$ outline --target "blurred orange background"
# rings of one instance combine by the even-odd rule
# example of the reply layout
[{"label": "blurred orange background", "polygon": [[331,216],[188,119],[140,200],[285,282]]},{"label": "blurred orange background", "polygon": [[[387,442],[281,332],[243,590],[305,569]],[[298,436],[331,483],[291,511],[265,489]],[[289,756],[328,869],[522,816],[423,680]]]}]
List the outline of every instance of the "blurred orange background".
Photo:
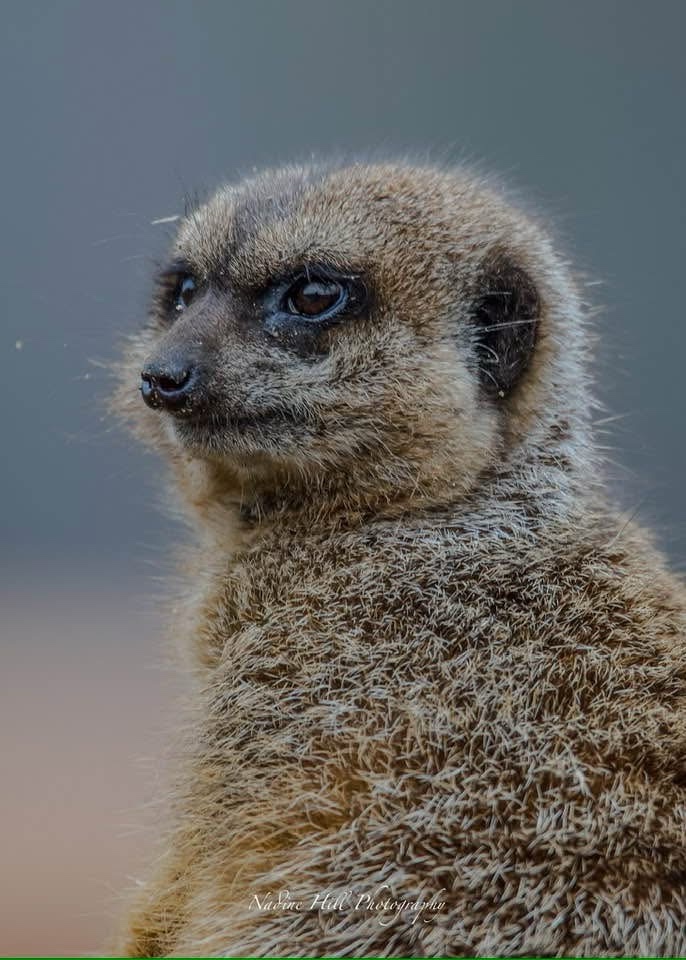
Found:
[{"label": "blurred orange background", "polygon": [[78,955],[101,952],[116,923],[123,893],[145,866],[152,845],[148,827],[154,821],[154,799],[160,800],[166,724],[173,708],[175,677],[165,666],[161,637],[161,619],[148,597],[158,589],[155,582],[110,580],[106,563],[94,561],[89,568],[59,569],[42,578],[32,569],[22,581],[6,576],[0,591],[3,638],[3,665],[0,679],[2,783],[0,902],[1,952],[6,955]]}]

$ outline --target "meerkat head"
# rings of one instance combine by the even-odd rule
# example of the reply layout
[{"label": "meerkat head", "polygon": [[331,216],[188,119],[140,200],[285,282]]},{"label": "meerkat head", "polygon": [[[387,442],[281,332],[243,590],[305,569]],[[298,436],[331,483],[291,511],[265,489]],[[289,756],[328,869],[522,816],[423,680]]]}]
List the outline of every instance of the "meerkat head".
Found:
[{"label": "meerkat head", "polygon": [[579,388],[578,304],[564,268],[538,227],[478,181],[464,174],[402,165],[352,165],[345,167],[284,168],[225,188],[182,220],[169,260],[160,272],[148,325],[132,341],[119,394],[140,432],[169,455],[181,474],[202,478],[216,490],[238,490],[245,501],[253,491],[291,491],[296,498],[334,489],[389,499],[440,487],[457,496],[470,490],[480,477],[506,463],[524,440],[565,423],[568,434],[574,415],[571,390]]}]

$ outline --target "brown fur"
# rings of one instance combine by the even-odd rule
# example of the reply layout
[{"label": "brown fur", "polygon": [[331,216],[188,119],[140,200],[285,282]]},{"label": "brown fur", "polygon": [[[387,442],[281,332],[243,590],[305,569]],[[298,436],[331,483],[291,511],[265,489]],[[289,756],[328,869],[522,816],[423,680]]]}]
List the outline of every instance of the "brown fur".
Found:
[{"label": "brown fur", "polygon": [[[640,529],[617,516],[604,502],[590,429],[584,312],[574,281],[543,230],[486,185],[463,173],[393,165],[285,169],[226,188],[181,223],[174,253],[187,259],[207,292],[170,326],[156,318],[133,340],[122,371],[119,405],[145,439],[168,457],[199,536],[187,553],[185,613],[174,620],[194,681],[186,760],[179,765],[171,818],[156,868],[139,891],[114,950],[125,955],[681,955],[686,952],[686,661],[683,589]],[[265,337],[251,312],[261,289],[293,266],[322,261],[363,273],[374,297],[366,314],[332,329],[315,361]],[[473,337],[475,304],[503,261],[535,286],[538,317],[534,354],[510,391],[488,392],[480,381]],[[144,408],[135,390],[147,354],[191,341],[211,358],[212,430]],[[395,899],[442,901],[430,917],[353,909],[359,895],[377,895],[384,885]],[[254,897],[287,892],[304,909],[256,910]],[[314,895],[355,893],[339,912],[309,909]],[[281,418],[250,425],[260,412],[277,408]]]}]

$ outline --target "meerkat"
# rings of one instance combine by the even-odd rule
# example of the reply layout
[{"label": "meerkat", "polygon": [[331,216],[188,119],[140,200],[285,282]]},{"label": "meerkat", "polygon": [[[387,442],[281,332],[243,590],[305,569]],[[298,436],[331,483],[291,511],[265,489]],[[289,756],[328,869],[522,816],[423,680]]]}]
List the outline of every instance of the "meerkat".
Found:
[{"label": "meerkat", "polygon": [[143,439],[164,455],[196,536],[183,551],[183,601],[170,626],[186,656],[192,700],[158,857],[127,913],[113,951],[126,956],[236,956],[683,955],[686,951],[686,592],[646,533],[609,506],[592,434],[587,311],[574,275],[541,224],[511,204],[498,187],[468,173],[405,163],[288,167],[228,186],[182,219],[145,329],[131,340],[121,371],[117,405]]}]

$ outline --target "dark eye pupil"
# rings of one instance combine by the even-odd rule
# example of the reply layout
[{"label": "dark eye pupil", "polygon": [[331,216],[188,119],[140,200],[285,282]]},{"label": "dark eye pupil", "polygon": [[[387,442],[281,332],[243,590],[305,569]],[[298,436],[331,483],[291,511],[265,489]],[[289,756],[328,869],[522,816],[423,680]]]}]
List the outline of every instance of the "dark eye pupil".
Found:
[{"label": "dark eye pupil", "polygon": [[342,289],[340,284],[333,281],[313,280],[309,281],[303,280],[293,288],[288,299],[288,307],[291,312],[306,316],[313,317],[320,315],[330,309],[338,302],[342,295]]},{"label": "dark eye pupil", "polygon": [[192,277],[187,276],[182,281],[178,289],[178,294],[176,304],[176,310],[178,311],[183,309],[189,305],[192,300],[196,290],[196,284]]}]

